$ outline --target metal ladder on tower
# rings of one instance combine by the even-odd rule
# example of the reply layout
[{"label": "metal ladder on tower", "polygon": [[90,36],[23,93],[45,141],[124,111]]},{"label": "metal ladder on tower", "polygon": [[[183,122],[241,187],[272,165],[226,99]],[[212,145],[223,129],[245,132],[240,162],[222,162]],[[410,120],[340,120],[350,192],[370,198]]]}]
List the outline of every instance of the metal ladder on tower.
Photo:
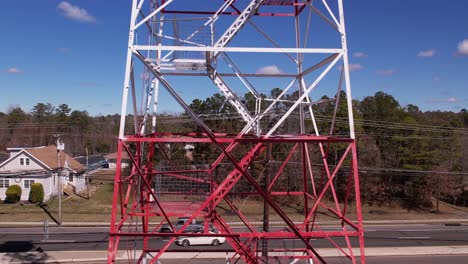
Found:
[{"label": "metal ladder on tower", "polygon": [[[252,0],[249,4],[231,25],[214,45],[215,48],[221,48],[226,46],[246,23],[251,16],[253,16],[264,1],[265,0]],[[253,124],[253,119],[249,111],[242,103],[236,95],[227,84],[215,70],[208,64],[208,72],[209,77],[218,88],[223,94],[229,102],[237,111],[241,115],[245,122]],[[218,55],[220,51],[216,51],[211,54],[210,61],[214,61]]]}]

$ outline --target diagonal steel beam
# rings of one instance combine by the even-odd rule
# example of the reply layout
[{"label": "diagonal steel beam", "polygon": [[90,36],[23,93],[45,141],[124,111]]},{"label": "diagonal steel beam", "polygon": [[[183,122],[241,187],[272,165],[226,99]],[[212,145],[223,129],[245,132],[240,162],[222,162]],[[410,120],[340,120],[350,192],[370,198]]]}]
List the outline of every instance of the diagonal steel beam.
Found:
[{"label": "diagonal steel beam", "polygon": [[[252,264],[256,263],[256,258],[254,254],[254,252],[251,252],[244,242],[243,242],[237,237],[226,237],[229,243],[235,250],[239,255],[240,257],[246,261],[246,263],[252,263]],[[215,214],[214,217],[214,225],[221,230],[222,230],[227,233],[233,233],[232,229],[229,226],[226,221],[225,222],[219,214]],[[241,254],[242,251],[245,254]]]},{"label": "diagonal steel beam", "polygon": [[301,104],[304,100],[309,94],[320,82],[336,63],[342,56],[341,54],[337,56],[308,88],[304,92],[290,108],[270,130],[265,136],[269,136],[273,134],[276,130],[289,116],[297,107],[300,103]]},{"label": "diagonal steel beam", "polygon": [[303,76],[308,75],[308,74],[333,61],[339,54],[337,53],[335,53],[326,58],[320,62],[303,71],[301,74]]},{"label": "diagonal steel beam", "polygon": [[249,111],[245,106],[239,99],[236,94],[231,89],[220,75],[210,66],[209,67],[209,77],[218,88],[221,91],[228,101],[236,110],[239,113],[246,123],[251,123],[253,119],[251,116]]},{"label": "diagonal steel beam", "polygon": [[134,30],[138,29],[141,25],[145,23],[153,17],[160,12],[172,2],[175,0],[167,0],[164,4],[160,6],[150,14],[139,22],[134,27],[133,25],[132,30]]},{"label": "diagonal steel beam", "polygon": [[293,147],[288,154],[286,158],[278,170],[277,174],[276,174],[267,188],[267,192],[271,192],[272,189],[277,180],[280,176],[287,164],[292,157],[296,150],[299,145],[297,142]]},{"label": "diagonal steel beam", "polygon": [[324,21],[331,26],[336,30],[339,32],[341,32],[340,24],[333,21],[332,21],[319,10],[314,6],[313,7],[312,1],[308,0],[300,0],[303,2],[309,7],[311,11],[312,11],[320,17]]},{"label": "diagonal steel beam", "polygon": [[319,195],[318,196],[311,210],[304,221],[304,224],[308,224],[307,223],[312,215],[316,210],[331,184],[337,173],[351,149],[351,145],[349,145],[336,166],[335,169],[331,175],[329,175],[328,179]]},{"label": "diagonal steel beam", "polygon": [[[322,257],[318,253],[310,244],[308,240],[304,237],[290,218],[286,214],[272,199],[268,194],[256,181],[247,171],[243,170],[239,163],[235,159],[230,153],[228,153],[223,149],[225,153],[227,158],[230,159],[238,171],[241,172],[246,179],[267,202],[276,212],[283,220],[286,224],[293,232],[297,237],[300,240],[304,243],[307,249],[314,253],[315,257],[317,257],[322,263],[326,263]],[[261,144],[263,143],[258,143]]]},{"label": "diagonal steel beam", "polygon": [[[239,162],[234,159],[231,154],[226,151],[225,150],[223,145],[218,142],[214,139],[215,143],[217,143],[225,152],[225,155],[230,158],[237,168],[230,173],[218,187],[211,194],[196,211],[193,212],[191,216],[184,225],[180,227],[179,232],[183,232],[185,230],[192,220],[196,218],[203,210],[209,206],[215,206],[220,203],[223,199],[233,187],[240,179],[245,171],[248,167],[258,155],[262,152],[264,148],[262,143],[257,144],[254,148],[253,147],[245,157]],[[169,247],[176,239],[176,237],[173,237],[161,248],[159,253],[155,257],[155,259],[159,258]]]},{"label": "diagonal steel beam", "polygon": [[130,150],[126,144],[122,142],[122,147],[124,148],[137,171],[143,183],[155,201],[158,207],[161,211],[165,219],[173,230],[175,230],[167,215],[164,210],[159,201],[159,200],[154,193],[151,188],[151,186],[145,177],[144,178],[145,173],[142,172],[138,164],[135,159],[132,155]]}]

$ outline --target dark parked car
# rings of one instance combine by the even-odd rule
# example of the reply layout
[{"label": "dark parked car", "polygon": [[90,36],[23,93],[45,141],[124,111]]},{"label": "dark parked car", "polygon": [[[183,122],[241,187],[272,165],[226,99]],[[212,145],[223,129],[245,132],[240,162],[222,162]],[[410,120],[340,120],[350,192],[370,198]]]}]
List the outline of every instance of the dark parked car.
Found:
[{"label": "dark parked car", "polygon": [[[189,224],[183,232],[184,233],[194,233],[203,231],[203,224],[197,223],[194,219],[191,224]],[[174,229],[178,230],[190,219],[187,217],[182,217],[178,219],[176,223],[173,223]],[[170,225],[168,224],[163,224],[159,230],[159,232],[164,233],[172,233],[173,231]]]}]

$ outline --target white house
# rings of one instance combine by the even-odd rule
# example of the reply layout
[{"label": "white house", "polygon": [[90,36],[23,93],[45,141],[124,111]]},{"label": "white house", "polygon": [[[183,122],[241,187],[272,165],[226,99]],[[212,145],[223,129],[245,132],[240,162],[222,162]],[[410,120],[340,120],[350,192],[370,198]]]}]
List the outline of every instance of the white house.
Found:
[{"label": "white house", "polygon": [[0,164],[0,199],[4,200],[6,191],[8,187],[14,184],[19,185],[22,189],[22,193],[21,200],[28,200],[30,188],[32,183],[42,183],[44,190],[44,200],[48,200],[53,195],[58,194],[59,172],[62,177],[62,182],[65,188],[67,186],[77,192],[84,190],[86,186],[85,171],[84,166],[75,160],[63,151],[58,151],[55,145],[30,148],[8,148],[7,150],[10,154],[9,158]]}]

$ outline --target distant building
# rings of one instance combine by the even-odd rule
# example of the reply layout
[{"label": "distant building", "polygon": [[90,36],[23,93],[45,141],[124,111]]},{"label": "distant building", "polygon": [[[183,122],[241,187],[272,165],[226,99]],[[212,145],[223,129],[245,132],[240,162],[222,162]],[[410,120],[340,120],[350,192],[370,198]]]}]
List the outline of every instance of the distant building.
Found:
[{"label": "distant building", "polygon": [[195,148],[195,146],[191,144],[187,144],[184,146],[184,150],[189,151],[193,151]]},{"label": "distant building", "polygon": [[105,155],[91,155],[87,156],[83,156],[75,157],[75,160],[79,162],[86,167],[87,166],[86,170],[90,171],[102,168],[107,167],[107,162],[104,156]]},{"label": "distant building", "polygon": [[0,199],[5,200],[5,192],[9,186],[14,184],[19,185],[22,189],[22,193],[21,200],[28,200],[30,188],[33,183],[42,183],[45,195],[44,199],[47,200],[52,196],[58,194],[58,175],[62,176],[62,182],[66,191],[71,189],[74,193],[82,191],[86,188],[85,167],[63,151],[58,152],[55,145],[46,146],[29,148],[8,148],[9,158],[0,164]]},{"label": "distant building", "polygon": [[[114,170],[116,169],[118,153],[116,152],[112,153],[111,153],[103,157],[106,159],[108,166],[109,169]],[[124,151],[122,151],[121,164],[121,168],[125,168],[129,167],[130,163],[130,158],[128,154]]]},{"label": "distant building", "polygon": [[195,148],[195,146],[191,144],[186,144],[184,147],[185,152],[185,156],[188,160],[193,161],[193,152]]}]

